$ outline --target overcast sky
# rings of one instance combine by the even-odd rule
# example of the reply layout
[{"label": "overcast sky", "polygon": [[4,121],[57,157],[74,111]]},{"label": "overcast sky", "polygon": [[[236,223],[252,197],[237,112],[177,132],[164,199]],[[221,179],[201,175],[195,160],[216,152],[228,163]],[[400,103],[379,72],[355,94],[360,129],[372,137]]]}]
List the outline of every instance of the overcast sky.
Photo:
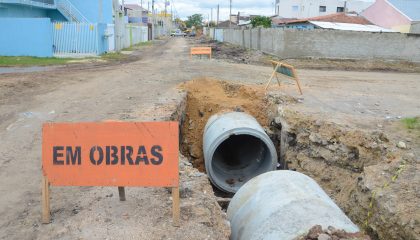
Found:
[{"label": "overcast sky", "polygon": [[[211,8],[213,8],[213,20],[216,20],[217,14],[217,5],[220,4],[220,20],[227,20],[229,15],[229,0],[171,0],[171,4],[175,13],[176,12],[180,18],[186,19],[186,17],[196,13],[203,14],[204,18],[207,19],[211,12]],[[237,14],[239,10],[239,12],[249,14],[254,14],[265,15],[269,16],[274,15],[274,0],[233,0],[232,9],[232,14]],[[155,7],[162,11],[164,8],[164,4],[165,0],[155,0]],[[143,7],[147,8],[149,1],[151,9],[151,0],[143,0]],[[141,0],[125,0],[126,3],[135,3],[140,4]],[[170,6],[167,10],[170,11]]]}]

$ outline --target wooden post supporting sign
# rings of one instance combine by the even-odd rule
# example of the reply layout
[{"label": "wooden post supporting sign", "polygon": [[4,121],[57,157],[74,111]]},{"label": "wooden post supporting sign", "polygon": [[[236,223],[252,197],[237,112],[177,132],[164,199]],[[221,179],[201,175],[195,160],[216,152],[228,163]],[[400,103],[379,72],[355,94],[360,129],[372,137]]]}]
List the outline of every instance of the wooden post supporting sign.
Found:
[{"label": "wooden post supporting sign", "polygon": [[178,122],[160,122],[136,123],[108,122],[106,123],[48,123],[43,125],[42,167],[43,171],[42,184],[42,222],[46,224],[51,222],[50,209],[50,186],[113,186],[118,187],[120,201],[126,201],[125,187],[172,187],[173,209],[173,226],[180,226],[179,173],[179,131]]},{"label": "wooden post supporting sign", "polygon": [[303,94],[298,76],[296,70],[293,66],[283,63],[275,61],[271,61],[273,67],[273,71],[271,76],[268,81],[267,86],[266,84],[265,90],[267,90],[273,78],[276,77],[279,86],[281,86],[280,81],[277,74],[281,74],[296,81],[298,89],[301,95]]},{"label": "wooden post supporting sign", "polygon": [[50,211],[50,195],[49,197],[50,189],[48,180],[46,176],[43,176],[42,179],[42,223],[47,224],[51,222]]}]

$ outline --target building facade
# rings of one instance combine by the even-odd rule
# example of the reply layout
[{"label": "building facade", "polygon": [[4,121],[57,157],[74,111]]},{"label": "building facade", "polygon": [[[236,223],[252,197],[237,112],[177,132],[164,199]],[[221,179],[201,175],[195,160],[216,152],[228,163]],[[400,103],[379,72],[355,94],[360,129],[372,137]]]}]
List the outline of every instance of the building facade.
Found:
[{"label": "building facade", "polygon": [[278,17],[287,18],[307,18],[321,16],[335,13],[340,12],[353,12],[360,13],[371,5],[373,4],[374,0],[276,0],[275,12]]},{"label": "building facade", "polygon": [[365,10],[362,15],[370,21],[377,25],[385,28],[389,28],[403,33],[413,33],[420,34],[420,0],[377,0],[374,4]]},{"label": "building facade", "polygon": [[74,57],[98,55],[110,51],[113,41],[113,36],[112,32],[114,19],[112,0],[38,0],[0,0],[0,55],[5,56],[67,57]]},{"label": "building facade", "polygon": [[128,22],[133,24],[147,26],[150,20],[149,19],[149,11],[141,6],[137,4],[125,4],[125,10],[124,8],[125,13],[125,17],[126,15],[128,18]]},{"label": "building facade", "polygon": [[0,18],[48,18],[53,22],[63,22],[67,21],[72,22],[81,22],[98,23],[113,24],[113,15],[112,0],[91,1],[81,0],[0,0]]}]

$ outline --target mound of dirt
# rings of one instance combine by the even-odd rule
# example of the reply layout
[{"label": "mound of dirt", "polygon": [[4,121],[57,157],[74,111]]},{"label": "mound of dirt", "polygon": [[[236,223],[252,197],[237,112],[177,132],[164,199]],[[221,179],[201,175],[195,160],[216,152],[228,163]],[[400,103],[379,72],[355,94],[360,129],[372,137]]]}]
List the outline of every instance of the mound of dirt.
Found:
[{"label": "mound of dirt", "polygon": [[301,172],[315,179],[347,215],[374,239],[398,240],[403,239],[419,239],[420,227],[420,217],[418,209],[418,186],[420,165],[414,154],[406,150],[398,149],[396,144],[383,132],[356,128],[337,124],[321,117],[314,117],[304,113],[295,111],[284,105],[275,122],[280,125],[284,136],[280,136],[285,149],[284,160],[289,169]]},{"label": "mound of dirt", "polygon": [[199,78],[183,84],[179,87],[187,92],[187,101],[186,114],[182,130],[182,151],[184,155],[189,156],[194,166],[203,172],[205,171],[202,147],[202,141],[204,128],[208,120],[212,115],[223,112],[234,111],[246,112],[255,117],[262,126],[266,126],[269,124],[268,113],[268,102],[265,97],[265,93],[263,88],[259,86],[250,86],[231,84],[226,82],[208,78]]}]

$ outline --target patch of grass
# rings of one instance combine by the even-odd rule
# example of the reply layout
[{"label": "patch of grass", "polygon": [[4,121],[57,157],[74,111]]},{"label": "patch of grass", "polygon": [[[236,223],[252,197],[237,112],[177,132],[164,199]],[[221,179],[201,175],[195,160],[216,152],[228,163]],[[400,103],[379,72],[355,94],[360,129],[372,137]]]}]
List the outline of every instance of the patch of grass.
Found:
[{"label": "patch of grass", "polygon": [[101,58],[105,60],[121,60],[127,57],[128,56],[121,53],[115,52],[112,53],[108,53],[101,55]]},{"label": "patch of grass", "polygon": [[31,66],[40,66],[61,65],[66,64],[70,61],[74,60],[76,59],[68,58],[53,58],[55,57],[48,58],[30,57],[26,56],[14,57],[4,56],[0,56],[0,65],[1,67],[10,66],[16,66],[20,67]]},{"label": "patch of grass", "polygon": [[420,130],[420,117],[416,117],[412,118],[405,118],[401,120],[401,121],[407,129],[415,129]]},{"label": "patch of grass", "polygon": [[153,43],[152,41],[148,41],[146,42],[142,42],[132,46],[128,48],[123,49],[123,51],[131,51],[138,50],[139,48],[152,45]]}]

